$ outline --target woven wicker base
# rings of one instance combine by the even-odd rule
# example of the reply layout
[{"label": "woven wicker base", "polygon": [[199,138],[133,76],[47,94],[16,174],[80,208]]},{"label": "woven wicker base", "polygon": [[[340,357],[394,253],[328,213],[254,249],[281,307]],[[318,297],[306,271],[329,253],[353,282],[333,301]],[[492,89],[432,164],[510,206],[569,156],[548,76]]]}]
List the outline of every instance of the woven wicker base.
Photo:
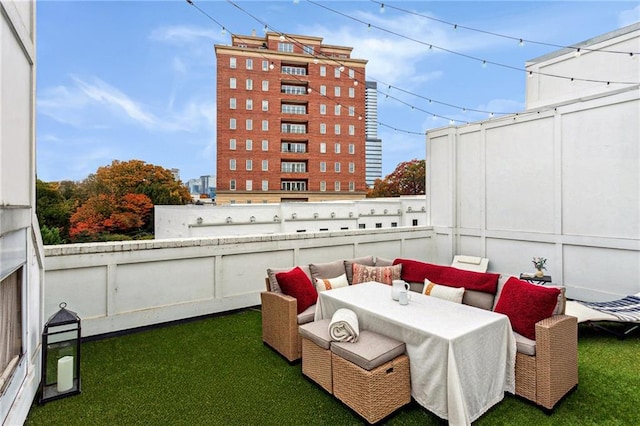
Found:
[{"label": "woven wicker base", "polygon": [[318,384],[328,392],[333,394],[332,362],[330,349],[323,349],[308,339],[302,337],[302,373]]},{"label": "woven wicker base", "polygon": [[515,375],[516,373],[515,386],[515,390],[516,394],[536,403],[536,359],[535,357],[517,353],[516,358]]},{"label": "woven wicker base", "polygon": [[402,355],[370,371],[366,370],[332,353],[333,385],[334,395],[370,423],[376,423],[407,403],[411,401],[410,384],[409,359],[406,355]]}]

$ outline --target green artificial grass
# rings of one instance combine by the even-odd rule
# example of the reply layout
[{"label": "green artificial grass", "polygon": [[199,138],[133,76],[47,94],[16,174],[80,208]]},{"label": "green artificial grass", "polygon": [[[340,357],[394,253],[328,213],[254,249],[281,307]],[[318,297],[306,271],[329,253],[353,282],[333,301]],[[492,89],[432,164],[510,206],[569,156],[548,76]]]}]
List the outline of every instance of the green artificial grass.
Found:
[{"label": "green artificial grass", "polygon": [[[257,309],[85,343],[82,346],[82,394],[40,405],[34,403],[25,425],[339,425],[362,424],[363,420],[339,401],[302,375],[300,363],[292,365],[261,341],[261,314]],[[579,386],[549,415],[529,403],[509,395],[474,423],[478,425],[640,425],[640,340],[636,335],[621,341],[609,335],[581,326],[579,341]],[[382,422],[391,425],[443,425],[447,423],[413,402]]]}]

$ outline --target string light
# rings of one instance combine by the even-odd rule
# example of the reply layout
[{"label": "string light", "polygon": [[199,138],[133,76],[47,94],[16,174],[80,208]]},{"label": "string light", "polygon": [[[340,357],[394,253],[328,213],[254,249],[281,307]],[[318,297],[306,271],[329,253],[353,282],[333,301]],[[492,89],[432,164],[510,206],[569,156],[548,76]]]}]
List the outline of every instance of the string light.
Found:
[{"label": "string light", "polygon": [[[433,48],[458,56],[481,62],[484,60],[474,56],[424,42],[424,41],[401,34],[397,32],[381,27],[373,25],[377,29],[404,39]],[[553,74],[544,72],[536,71],[536,74],[548,77],[563,79],[567,80],[571,78],[581,81],[597,83],[606,83],[606,80],[591,79],[571,77],[563,75]],[[312,0],[306,0],[310,3],[324,9],[332,12],[336,14],[366,25],[365,22],[357,18],[336,10]],[[527,70],[523,68],[496,62],[490,62],[494,65],[508,69],[521,72],[527,72]],[[639,82],[619,81],[618,84],[631,85],[635,85]],[[379,3],[374,0],[369,0],[375,3]],[[598,50],[599,52],[603,52],[605,50]],[[394,7],[394,9],[403,10],[404,9],[399,9]],[[607,51],[613,53],[615,51]]]},{"label": "string light", "polygon": [[[453,126],[457,122],[471,124],[467,121],[460,121],[433,113],[424,110],[407,103],[385,93],[385,99],[391,98],[408,106],[431,115],[433,120],[440,118],[448,120]],[[436,101],[402,89],[388,85],[389,89],[395,88],[395,89],[412,95],[421,98],[428,100],[429,104],[436,103],[447,106],[454,107],[456,106],[444,102]],[[186,0],[188,4],[193,6],[224,30],[227,28],[225,27],[193,3],[193,0]],[[490,117],[494,118],[494,114],[514,114],[507,112],[502,112],[496,113],[492,111],[488,112],[469,108],[459,107],[464,112],[468,111],[488,113]],[[481,60],[484,66],[486,65],[487,61],[444,49],[437,46],[428,45],[430,49],[435,48],[470,58],[472,59]],[[398,129],[380,122],[379,123],[380,125],[394,129],[394,130],[411,134],[421,135],[426,134],[423,132],[415,132],[407,130]],[[536,74],[569,79],[572,81],[577,80],[586,81],[583,79],[575,78],[571,77],[550,75],[538,72],[535,72]],[[257,18],[241,8],[232,1],[228,0],[226,1],[231,4],[256,20],[260,22]],[[420,42],[420,41],[412,39],[382,28],[375,27],[387,32],[410,40]],[[332,57],[322,55],[327,60],[333,61],[339,64],[339,61]],[[331,11],[342,15],[341,13],[321,5],[318,5],[319,6]],[[540,114],[540,111],[531,111],[524,114]],[[503,66],[508,68],[517,69],[517,68],[496,63],[496,65]],[[615,84],[638,84],[636,83],[613,82]],[[533,75],[534,71],[526,70],[529,76]],[[312,87],[307,87],[307,93],[312,93]],[[319,62],[316,56],[313,61],[316,65]],[[295,40],[292,40],[294,43],[303,47],[300,43]],[[329,99],[330,99],[337,103],[335,99],[331,99],[329,96],[321,95]],[[264,22],[264,28],[268,30],[269,26]],[[632,57],[635,56],[633,52],[627,53]],[[369,29],[374,25],[370,24],[366,24]],[[345,67],[341,64],[340,64],[341,72]],[[358,84],[358,81],[354,79],[354,86]],[[355,71],[364,75],[364,73],[356,69]],[[606,81],[607,86],[612,83],[611,81]],[[282,33],[280,33],[282,39],[286,36]],[[361,120],[363,116],[359,115],[357,119]],[[515,120],[518,116],[517,112],[513,119]],[[308,0],[311,3],[317,5],[314,1]],[[272,69],[273,62],[269,67]],[[596,80],[585,80],[588,81],[592,81],[596,82]],[[378,90],[379,93],[384,94],[384,93]],[[234,35],[234,37],[239,37],[238,35]],[[576,51],[580,51],[579,47]],[[263,54],[262,56],[266,58]],[[372,79],[374,81],[378,80]],[[272,31],[279,32],[274,30]]]},{"label": "string light", "polygon": [[380,3],[380,13],[384,13],[385,11],[385,7],[384,3]]},{"label": "string light", "polygon": [[[524,45],[525,42],[533,44],[548,46],[561,49],[566,48],[576,49],[576,46],[570,46],[550,43],[526,39],[524,38],[511,36],[503,34],[457,24],[430,16],[421,14],[416,12],[391,5],[388,5],[390,8],[409,14],[421,17],[429,20],[447,25],[453,26],[454,29],[461,28],[467,30],[481,33],[497,37],[500,37],[519,41],[520,45]],[[589,49],[583,47],[583,50],[606,53],[619,54],[628,54],[631,52],[605,49]],[[373,3],[380,4],[377,0],[369,0]]]}]

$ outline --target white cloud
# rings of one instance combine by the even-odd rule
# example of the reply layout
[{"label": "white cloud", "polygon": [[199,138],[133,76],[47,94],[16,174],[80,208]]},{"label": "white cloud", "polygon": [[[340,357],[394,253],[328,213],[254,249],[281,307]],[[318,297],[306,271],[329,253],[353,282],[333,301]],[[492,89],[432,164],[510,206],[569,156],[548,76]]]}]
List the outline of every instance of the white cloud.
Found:
[{"label": "white cloud", "polygon": [[636,5],[636,7],[632,9],[626,10],[619,14],[618,20],[620,27],[623,27],[640,21],[640,5]]},{"label": "white cloud", "polygon": [[158,123],[158,119],[152,114],[146,111],[137,103],[128,96],[119,90],[109,85],[103,81],[97,78],[93,78],[93,83],[89,83],[76,77],[72,77],[78,88],[90,99],[109,108],[114,108],[118,110],[124,111],[126,115],[135,121],[145,126],[152,126]]},{"label": "white cloud", "polygon": [[197,27],[193,26],[165,26],[153,30],[150,35],[150,39],[163,42],[182,44],[190,44],[196,42],[202,38],[217,41],[221,41],[225,38],[220,34],[210,28]]},{"label": "white cloud", "polygon": [[163,132],[185,131],[191,133],[204,129],[214,129],[216,112],[215,101],[210,98],[204,97],[191,99],[177,109],[174,94],[170,96],[168,109],[162,113],[154,113],[127,94],[96,77],[89,79],[85,79],[73,76],[71,86],[58,86],[42,90],[38,99],[39,113],[46,115],[61,123],[80,128],[115,127],[122,125],[123,118],[146,129]]}]

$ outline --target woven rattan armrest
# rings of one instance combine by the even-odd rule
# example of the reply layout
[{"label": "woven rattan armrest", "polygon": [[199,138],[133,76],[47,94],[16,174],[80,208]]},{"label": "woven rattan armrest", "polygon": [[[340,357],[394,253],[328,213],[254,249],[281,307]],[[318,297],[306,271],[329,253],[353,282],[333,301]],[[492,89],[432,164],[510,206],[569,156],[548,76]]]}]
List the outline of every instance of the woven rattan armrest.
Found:
[{"label": "woven rattan armrest", "polygon": [[535,327],[536,339],[536,385],[537,389],[536,396],[537,403],[548,409],[552,409],[558,401],[578,384],[577,321],[576,317],[564,315],[556,315],[538,322]]},{"label": "woven rattan armrest", "polygon": [[297,313],[297,302],[295,298],[284,294],[270,291],[261,292],[262,314],[262,335],[263,341],[281,354],[290,361],[294,361],[300,359],[300,339],[298,334]]}]

